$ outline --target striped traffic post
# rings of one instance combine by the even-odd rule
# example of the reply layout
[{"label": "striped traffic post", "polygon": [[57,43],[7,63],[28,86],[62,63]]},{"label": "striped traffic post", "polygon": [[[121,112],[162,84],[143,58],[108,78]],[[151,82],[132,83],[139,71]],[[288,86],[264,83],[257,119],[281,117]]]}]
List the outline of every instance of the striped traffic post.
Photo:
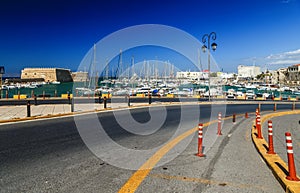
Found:
[{"label": "striped traffic post", "polygon": [[263,139],[261,129],[261,118],[259,113],[257,116],[257,138],[262,139]]},{"label": "striped traffic post", "polygon": [[221,112],[219,112],[218,115],[218,130],[217,135],[222,135],[221,130],[221,121],[222,123],[221,119],[221,115],[222,117]]},{"label": "striped traffic post", "polygon": [[300,181],[300,180],[297,176],[296,174],[296,170],[294,161],[293,150],[292,142],[291,133],[287,132],[285,133],[286,141],[287,154],[288,160],[288,167],[289,173],[287,177],[285,178],[292,181]]},{"label": "striped traffic post", "polygon": [[249,118],[248,112],[245,113],[245,118]]},{"label": "striped traffic post", "polygon": [[268,122],[268,139],[269,145],[268,152],[266,153],[271,154],[275,154],[274,150],[273,139],[273,135],[272,122],[270,119]]},{"label": "striped traffic post", "polygon": [[203,149],[202,145],[203,141],[203,124],[201,123],[199,123],[198,128],[198,154],[197,152],[196,156],[202,157],[206,156],[203,154]]},{"label": "striped traffic post", "polygon": [[256,117],[258,115],[259,111],[258,107],[257,109],[256,107]]}]

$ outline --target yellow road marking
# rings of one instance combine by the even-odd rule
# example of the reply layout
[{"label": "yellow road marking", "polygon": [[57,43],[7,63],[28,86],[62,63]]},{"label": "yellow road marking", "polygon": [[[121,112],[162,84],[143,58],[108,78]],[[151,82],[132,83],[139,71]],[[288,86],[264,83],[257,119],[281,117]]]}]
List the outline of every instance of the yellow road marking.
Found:
[{"label": "yellow road marking", "polygon": [[[175,146],[181,141],[187,137],[195,133],[198,129],[198,127],[194,127],[196,128],[191,129],[180,135],[175,138],[169,142],[160,149],[135,172],[128,180],[119,191],[119,193],[134,193],[142,182],[147,176],[150,172],[163,156],[167,153]],[[203,124],[203,126],[206,127],[212,124],[217,122],[217,120],[216,120]],[[228,117],[222,119],[225,120],[232,118],[232,116]]]}]

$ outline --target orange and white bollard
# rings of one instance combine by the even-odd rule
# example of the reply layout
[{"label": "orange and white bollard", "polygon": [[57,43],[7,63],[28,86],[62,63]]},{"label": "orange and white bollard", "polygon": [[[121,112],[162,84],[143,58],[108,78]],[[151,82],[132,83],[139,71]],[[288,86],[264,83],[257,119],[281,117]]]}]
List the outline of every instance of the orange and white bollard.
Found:
[{"label": "orange and white bollard", "polygon": [[273,139],[273,135],[272,122],[270,119],[268,122],[268,139],[269,145],[268,152],[266,153],[271,154],[275,154],[274,150]]},{"label": "orange and white bollard", "polygon": [[256,117],[258,115],[259,111],[258,107],[257,109],[256,107]]},{"label": "orange and white bollard", "polygon": [[276,111],[277,109],[277,104],[275,102],[274,105],[273,111]]},{"label": "orange and white bollard", "polygon": [[300,181],[300,180],[297,176],[296,174],[296,170],[294,160],[293,149],[292,142],[291,133],[287,132],[285,133],[286,139],[287,154],[288,160],[288,165],[289,175],[285,178],[292,181]]},{"label": "orange and white bollard", "polygon": [[197,152],[196,156],[202,157],[206,156],[203,154],[203,145],[202,147],[203,139],[203,124],[201,123],[199,123],[198,128],[198,154]]},{"label": "orange and white bollard", "polygon": [[261,129],[261,118],[259,113],[257,116],[257,126],[256,124],[257,130],[257,138],[262,139],[263,139]]},{"label": "orange and white bollard", "polygon": [[222,135],[221,130],[221,125],[222,121],[221,118],[222,116],[220,111],[218,114],[218,130],[217,135]]},{"label": "orange and white bollard", "polygon": [[245,118],[249,118],[248,112],[245,113]]}]

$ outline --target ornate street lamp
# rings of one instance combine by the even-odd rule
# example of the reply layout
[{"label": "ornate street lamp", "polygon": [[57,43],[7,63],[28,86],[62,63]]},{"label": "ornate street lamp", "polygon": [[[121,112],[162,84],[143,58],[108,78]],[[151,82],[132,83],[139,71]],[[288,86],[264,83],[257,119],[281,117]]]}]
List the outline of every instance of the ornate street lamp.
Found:
[{"label": "ornate street lamp", "polygon": [[[210,49],[211,47],[213,51],[215,51],[217,47],[217,44],[215,43],[210,44],[210,39],[215,40],[216,40],[216,33],[214,32],[209,33],[211,34],[207,34],[203,35],[202,39],[203,47],[202,45],[202,50],[205,54],[206,50],[208,50],[208,81],[209,97],[209,102],[210,100],[210,71],[211,73],[210,66]],[[207,41],[207,47],[205,44]]]}]

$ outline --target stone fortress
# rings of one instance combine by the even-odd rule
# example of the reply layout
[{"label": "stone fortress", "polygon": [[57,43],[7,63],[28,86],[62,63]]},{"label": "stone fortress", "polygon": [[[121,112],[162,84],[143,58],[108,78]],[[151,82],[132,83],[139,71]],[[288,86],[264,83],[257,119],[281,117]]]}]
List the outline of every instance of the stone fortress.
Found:
[{"label": "stone fortress", "polygon": [[80,81],[84,81],[88,79],[88,74],[84,72],[80,72],[72,73],[71,72],[69,69],[57,68],[24,68],[21,72],[21,79],[30,79],[34,80],[38,79],[42,79],[46,82],[70,82],[75,81],[73,82]]}]

